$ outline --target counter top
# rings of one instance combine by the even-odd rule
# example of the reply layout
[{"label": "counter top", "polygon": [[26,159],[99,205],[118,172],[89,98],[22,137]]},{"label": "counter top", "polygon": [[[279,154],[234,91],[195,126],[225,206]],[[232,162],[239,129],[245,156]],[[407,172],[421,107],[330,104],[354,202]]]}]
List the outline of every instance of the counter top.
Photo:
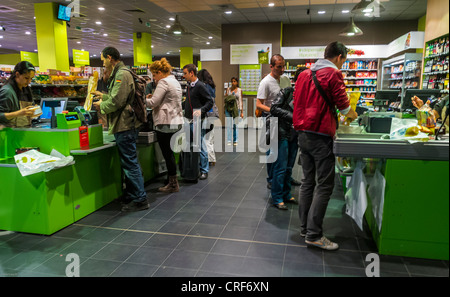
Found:
[{"label": "counter top", "polygon": [[449,161],[449,140],[431,140],[427,142],[421,142],[411,143],[406,140],[402,140],[380,139],[381,134],[337,134],[334,144],[334,152],[336,156],[341,157],[373,158],[394,159],[426,160],[435,161]]}]

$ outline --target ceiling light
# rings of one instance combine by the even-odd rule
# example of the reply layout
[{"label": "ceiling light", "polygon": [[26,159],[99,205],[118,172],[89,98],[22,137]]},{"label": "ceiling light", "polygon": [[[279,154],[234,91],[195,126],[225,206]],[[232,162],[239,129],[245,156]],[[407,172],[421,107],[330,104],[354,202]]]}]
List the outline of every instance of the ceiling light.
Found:
[{"label": "ceiling light", "polygon": [[364,16],[369,17],[371,16],[371,13],[365,13]]},{"label": "ceiling light", "polygon": [[6,31],[6,28],[5,27],[0,25],[0,32],[1,30]]},{"label": "ceiling light", "polygon": [[34,52],[37,52],[39,50],[35,49]]},{"label": "ceiling light", "polygon": [[27,31],[24,33],[27,35],[31,35],[31,32]]},{"label": "ceiling light", "polygon": [[5,37],[2,35],[0,35],[0,39],[3,39]]},{"label": "ceiling light", "polygon": [[106,33],[104,33],[103,36],[107,37],[109,35]]},{"label": "ceiling light", "polygon": [[325,11],[318,11],[318,14],[325,14],[327,12]]},{"label": "ceiling light", "polygon": [[349,24],[343,29],[339,35],[342,36],[349,36],[347,37],[363,35],[363,31],[355,25],[353,18],[351,16]]},{"label": "ceiling light", "polygon": [[170,25],[166,25],[166,28],[170,28],[171,26]]},{"label": "ceiling light", "polygon": [[207,37],[210,39],[213,39],[213,37],[211,36]]},{"label": "ceiling light", "polygon": [[154,48],[154,45],[151,45],[151,48]]},{"label": "ceiling light", "polygon": [[210,42],[206,42],[207,45],[210,45]]},{"label": "ceiling light", "polygon": [[270,7],[274,7],[275,5],[275,3],[269,3],[268,6]]},{"label": "ceiling light", "polygon": [[97,25],[101,25],[103,23],[101,21],[97,21],[96,23]]},{"label": "ceiling light", "polygon": [[171,26],[169,26],[167,33],[172,34],[179,35],[186,34],[188,33],[186,29],[182,26],[179,20],[178,15],[176,15],[174,24]]},{"label": "ceiling light", "polygon": [[345,14],[349,13],[351,11],[349,10],[342,10],[342,13]]},{"label": "ceiling light", "polygon": [[232,11],[225,11],[225,14],[229,14],[228,15],[232,14]]},{"label": "ceiling light", "polygon": [[384,11],[385,9],[383,5],[377,0],[361,0],[358,4],[357,3],[351,11],[354,14],[369,12],[374,12],[377,14]]},{"label": "ceiling light", "polygon": [[98,10],[103,11],[106,9],[103,7],[99,7]]},{"label": "ceiling light", "polygon": [[77,41],[77,44],[81,44],[81,41]]},{"label": "ceiling light", "polygon": [[172,17],[168,19],[171,21],[175,21],[175,18]]}]

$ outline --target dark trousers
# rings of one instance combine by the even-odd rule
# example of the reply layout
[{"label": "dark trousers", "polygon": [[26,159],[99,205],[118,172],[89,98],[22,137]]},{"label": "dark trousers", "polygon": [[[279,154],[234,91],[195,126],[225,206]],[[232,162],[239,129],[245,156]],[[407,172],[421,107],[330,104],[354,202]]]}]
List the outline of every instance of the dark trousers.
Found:
[{"label": "dark trousers", "polygon": [[300,156],[303,172],[302,184],[300,189],[299,212],[302,233],[306,231],[306,240],[313,241],[320,239],[323,235],[322,225],[328,204],[334,188],[335,168],[335,157],[333,151],[333,140],[331,137],[305,132],[299,132],[298,136],[298,140],[300,151]]},{"label": "dark trousers", "polygon": [[176,162],[175,158],[174,153],[170,145],[170,143],[172,136],[176,133],[165,133],[157,131],[156,130],[157,139],[167,166],[168,174],[169,176],[173,176],[177,175],[177,171]]},{"label": "dark trousers", "polygon": [[137,203],[146,202],[146,194],[144,185],[144,181],[141,168],[138,160],[136,143],[138,132],[132,128],[132,130],[121,132],[114,134],[120,158],[121,165],[125,178],[126,188],[125,201],[129,201],[131,200]]}]

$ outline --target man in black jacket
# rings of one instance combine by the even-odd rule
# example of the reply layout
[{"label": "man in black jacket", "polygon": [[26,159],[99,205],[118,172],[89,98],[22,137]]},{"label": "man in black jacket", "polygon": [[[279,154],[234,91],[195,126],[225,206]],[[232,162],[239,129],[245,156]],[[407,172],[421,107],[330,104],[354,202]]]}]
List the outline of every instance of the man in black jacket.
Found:
[{"label": "man in black jacket", "polygon": [[297,138],[297,134],[293,127],[293,94],[294,90],[291,86],[287,88],[282,89],[277,97],[272,103],[270,111],[271,115],[278,118],[278,158],[273,164],[273,175],[271,191],[272,202],[275,207],[281,210],[286,210],[288,209],[285,203],[289,203],[298,204],[297,200],[291,196],[291,181],[292,171],[297,155],[298,147]]},{"label": "man in black jacket", "polygon": [[[206,113],[213,107],[214,102],[207,89],[204,83],[198,80],[197,75],[197,67],[193,64],[189,64],[183,67],[183,75],[188,83],[186,98],[184,104],[185,114],[185,118],[191,120],[195,117],[201,117],[202,120],[206,117]],[[206,129],[201,128],[201,137],[200,168],[200,179],[202,180],[207,179],[209,170],[208,153],[205,145],[203,139],[206,133]],[[193,129],[193,124],[191,124],[191,132]]]}]

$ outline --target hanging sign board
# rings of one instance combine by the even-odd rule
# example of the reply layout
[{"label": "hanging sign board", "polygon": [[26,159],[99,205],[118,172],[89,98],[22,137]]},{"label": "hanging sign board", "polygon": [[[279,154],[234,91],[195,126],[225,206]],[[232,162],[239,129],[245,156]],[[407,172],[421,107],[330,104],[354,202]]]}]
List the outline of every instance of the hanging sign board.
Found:
[{"label": "hanging sign board", "polygon": [[79,66],[85,66],[90,64],[90,59],[89,52],[87,51],[82,51],[73,49],[73,61],[74,65]]},{"label": "hanging sign board", "polygon": [[[313,46],[311,47],[281,47],[281,55],[286,59],[299,59],[297,60],[306,59],[323,59],[326,46]],[[347,58],[383,58],[387,57],[387,45],[347,45],[347,48],[351,49],[364,54],[357,54],[353,55],[349,54]]]},{"label": "hanging sign board", "polygon": [[26,61],[30,62],[34,66],[39,66],[39,61],[38,54],[36,53],[28,52],[20,51],[21,61]]},{"label": "hanging sign board", "polygon": [[400,52],[410,49],[423,49],[423,48],[425,41],[425,32],[416,31],[412,31],[402,36],[391,42],[388,46],[388,57],[392,56]]},{"label": "hanging sign board", "polygon": [[234,65],[263,64],[268,64],[272,55],[272,44],[241,44],[237,45],[230,45],[230,64]]}]

